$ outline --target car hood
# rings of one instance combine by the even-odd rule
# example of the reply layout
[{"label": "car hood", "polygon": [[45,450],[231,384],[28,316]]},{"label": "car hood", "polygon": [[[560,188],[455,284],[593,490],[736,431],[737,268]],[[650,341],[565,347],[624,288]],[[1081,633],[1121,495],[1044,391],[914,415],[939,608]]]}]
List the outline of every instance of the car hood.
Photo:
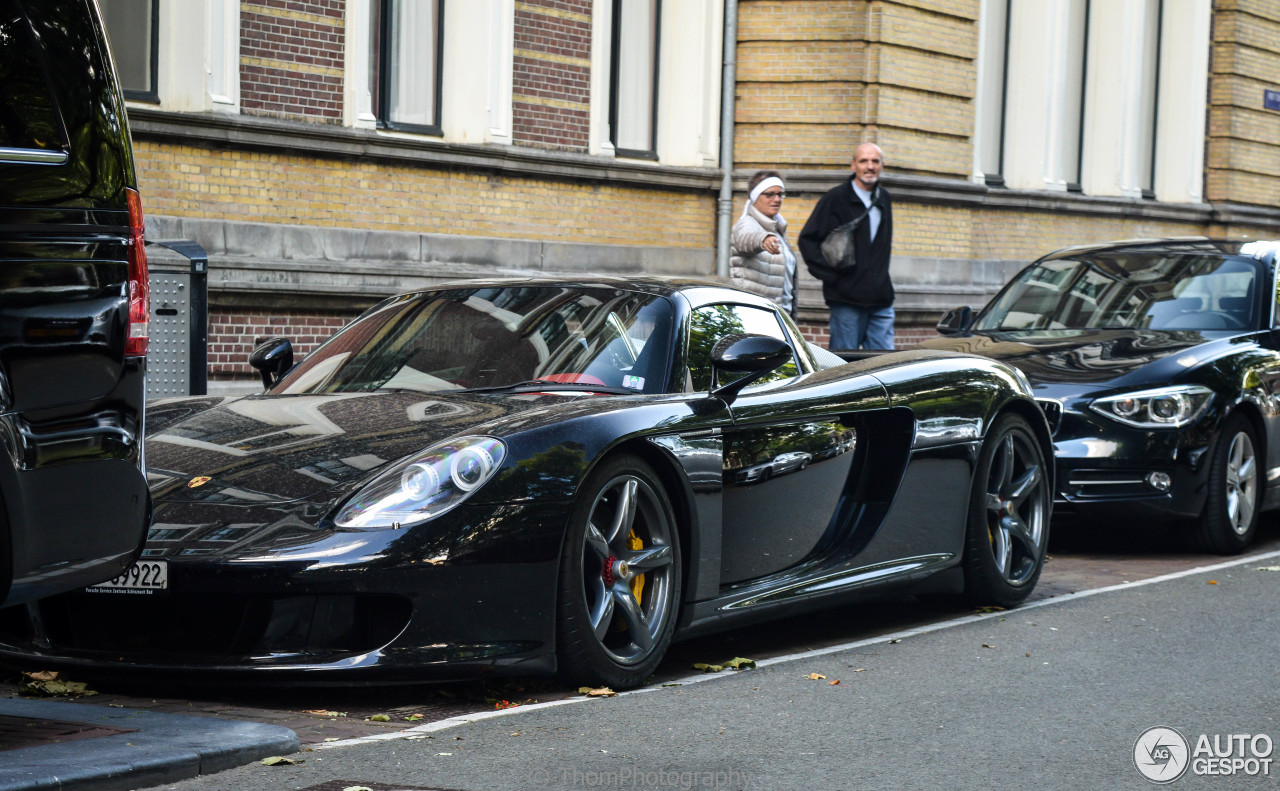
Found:
[{"label": "car hood", "polygon": [[226,399],[203,397],[168,399],[155,405],[155,426],[149,426],[146,445],[148,479],[155,502],[202,502],[229,505],[265,505],[307,499],[331,490],[347,489],[368,479],[386,466],[433,443],[462,434],[500,434],[509,418],[536,410],[557,415],[602,408],[609,398],[588,398],[577,394],[498,396],[435,394],[396,391],[310,395],[265,395]]},{"label": "car hood", "polygon": [[1221,332],[1136,330],[1128,329],[1097,329],[981,332],[965,336],[950,336],[931,339],[921,345],[926,348],[966,352],[1000,360],[1019,368],[1037,390],[1054,389],[1060,385],[1083,385],[1093,389],[1142,385],[1154,381],[1168,381],[1192,366],[1223,353],[1242,338]]}]

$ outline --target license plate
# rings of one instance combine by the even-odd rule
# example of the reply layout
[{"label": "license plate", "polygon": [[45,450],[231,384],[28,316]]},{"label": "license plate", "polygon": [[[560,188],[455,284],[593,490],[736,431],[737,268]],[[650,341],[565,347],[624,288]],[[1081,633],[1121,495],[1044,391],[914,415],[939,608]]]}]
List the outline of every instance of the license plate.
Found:
[{"label": "license plate", "polygon": [[89,592],[147,593],[168,588],[168,568],[166,560],[140,560],[118,576],[110,580],[87,588]]}]

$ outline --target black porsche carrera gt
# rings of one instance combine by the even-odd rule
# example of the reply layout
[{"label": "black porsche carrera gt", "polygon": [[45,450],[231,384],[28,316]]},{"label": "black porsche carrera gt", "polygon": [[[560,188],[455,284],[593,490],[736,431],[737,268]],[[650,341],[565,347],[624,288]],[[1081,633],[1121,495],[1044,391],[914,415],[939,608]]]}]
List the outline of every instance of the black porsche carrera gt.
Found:
[{"label": "black porsche carrera gt", "polygon": [[922,343],[925,348],[982,354],[1017,366],[1028,377],[1054,428],[1058,514],[1133,526],[1180,524],[1195,549],[1238,554],[1254,540],[1259,512],[1280,506],[1280,328],[1277,242],[1218,242],[1206,240],[1159,240],[1073,247],[1043,257],[1017,274],[977,316],[967,307],[949,312],[937,326],[945,336]]},{"label": "black porsche carrera gt", "polygon": [[493,671],[524,674],[559,672],[568,679],[623,688],[643,683],[676,638],[885,592],[965,592],[973,601],[1012,607],[1028,597],[1042,570],[1053,491],[1049,428],[1022,375],[1003,363],[969,355],[915,350],[849,364],[803,341],[794,325],[766,299],[697,281],[601,279],[587,282],[476,281],[393,297],[368,311],[295,366],[283,339],[260,346],[253,358],[270,386],[259,397],[172,399],[151,404],[146,452],[156,514],[143,557],[128,574],[99,586],[0,614],[0,657],[23,665],[258,675],[304,680],[445,679]]}]

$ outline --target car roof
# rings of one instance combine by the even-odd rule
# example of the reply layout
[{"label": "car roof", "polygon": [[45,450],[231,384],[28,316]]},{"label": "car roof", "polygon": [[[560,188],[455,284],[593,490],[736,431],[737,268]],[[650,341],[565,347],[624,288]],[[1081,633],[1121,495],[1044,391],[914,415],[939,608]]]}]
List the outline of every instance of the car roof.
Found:
[{"label": "car roof", "polygon": [[667,276],[641,275],[624,277],[587,275],[580,277],[557,276],[519,277],[503,277],[449,281],[422,290],[423,293],[448,289],[520,287],[527,288],[605,288],[642,293],[665,297],[680,295],[694,308],[713,303],[728,302],[746,304],[767,308],[775,307],[775,303],[764,297],[707,279],[702,279],[685,276]]},{"label": "car roof", "polygon": [[1039,261],[1079,258],[1085,256],[1097,256],[1112,253],[1187,254],[1202,253],[1228,255],[1248,255],[1269,263],[1273,261],[1278,246],[1276,242],[1257,242],[1246,240],[1211,239],[1207,237],[1176,237],[1162,239],[1146,238],[1071,246],[1057,250],[1042,257]]}]

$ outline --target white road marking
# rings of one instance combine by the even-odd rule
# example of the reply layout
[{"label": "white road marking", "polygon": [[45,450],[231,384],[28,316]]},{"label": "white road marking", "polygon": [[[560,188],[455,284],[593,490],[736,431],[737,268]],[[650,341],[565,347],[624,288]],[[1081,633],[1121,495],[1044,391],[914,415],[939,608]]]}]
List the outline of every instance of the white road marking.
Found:
[{"label": "white road marking", "polygon": [[[1133,582],[1129,582],[1042,599],[1020,606],[1013,610],[1002,610],[965,616],[896,632],[826,647],[756,661],[756,668],[805,660],[849,650],[926,634],[958,626],[1006,616],[1045,606],[1121,590],[1127,590],[1280,557],[1280,549],[1270,552],[1245,556],[1215,564],[1188,569]],[[479,721],[557,706],[598,701],[602,698],[576,696],[571,698],[523,705],[511,708],[457,716],[398,731],[311,745],[312,750],[347,747],[376,742],[417,737]],[[683,686],[736,676],[739,671],[715,673],[702,673],[666,681],[661,684],[618,693],[617,697],[657,692],[671,686]]]}]

